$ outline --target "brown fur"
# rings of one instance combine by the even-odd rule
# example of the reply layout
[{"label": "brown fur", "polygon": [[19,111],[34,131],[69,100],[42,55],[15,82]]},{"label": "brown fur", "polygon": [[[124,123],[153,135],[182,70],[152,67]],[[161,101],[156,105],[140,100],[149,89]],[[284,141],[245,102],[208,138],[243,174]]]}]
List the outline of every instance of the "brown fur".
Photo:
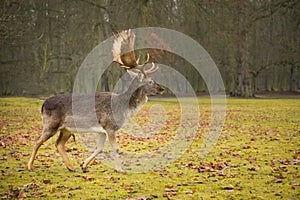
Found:
[{"label": "brown fur", "polygon": [[[65,150],[65,144],[72,135],[74,131],[81,129],[85,132],[95,132],[99,133],[97,148],[91,156],[85,160],[82,167],[85,172],[88,164],[93,160],[96,155],[102,151],[106,136],[102,136],[106,133],[108,140],[116,153],[119,151],[116,141],[115,132],[122,126],[126,119],[132,115],[136,110],[138,108],[145,103],[147,99],[147,95],[152,95],[160,93],[164,90],[160,85],[156,83],[150,78],[144,78],[141,82],[136,75],[133,79],[128,90],[121,94],[117,94],[106,92],[99,93],[94,95],[83,95],[61,94],[49,98],[42,104],[43,132],[37,141],[28,164],[28,169],[33,171],[33,164],[38,150],[43,143],[56,134],[57,130],[61,132],[56,142],[56,146],[63,159],[66,166],[69,170],[74,171],[75,169],[69,159]],[[79,117],[79,121],[84,121],[85,123],[75,125],[72,113],[72,101],[78,100],[83,105],[91,105],[93,98],[95,99],[95,111],[97,119],[97,124],[93,124],[89,123],[93,113],[88,111],[84,106],[78,108],[81,114]],[[121,170],[121,166],[116,166],[116,170]],[[129,104],[125,105],[127,101]]]}]

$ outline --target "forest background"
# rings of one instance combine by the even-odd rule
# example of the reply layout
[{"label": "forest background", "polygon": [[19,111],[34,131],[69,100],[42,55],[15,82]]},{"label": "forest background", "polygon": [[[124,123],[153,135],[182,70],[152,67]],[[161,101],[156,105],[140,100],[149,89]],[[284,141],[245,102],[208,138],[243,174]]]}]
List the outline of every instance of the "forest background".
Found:
[{"label": "forest background", "polygon": [[[298,92],[300,87],[300,1],[294,0],[234,0],[228,1],[218,0],[214,1],[204,0],[174,0],[170,1],[150,0],[75,0],[71,1],[57,0],[4,0],[0,4],[0,95],[27,96],[33,96],[72,92],[75,76],[83,60],[94,47],[112,35],[112,33],[131,28],[148,27],[159,27],[171,29],[181,32],[191,37],[205,48],[214,60],[222,76],[227,93],[236,96],[251,97],[262,91]],[[204,93],[208,91],[202,78],[188,62],[168,52],[151,49],[150,53],[152,61],[172,66],[189,80],[196,93]],[[111,91],[124,72],[112,63],[103,75],[98,87],[100,91]],[[185,88],[178,86],[177,90],[184,92]]]}]

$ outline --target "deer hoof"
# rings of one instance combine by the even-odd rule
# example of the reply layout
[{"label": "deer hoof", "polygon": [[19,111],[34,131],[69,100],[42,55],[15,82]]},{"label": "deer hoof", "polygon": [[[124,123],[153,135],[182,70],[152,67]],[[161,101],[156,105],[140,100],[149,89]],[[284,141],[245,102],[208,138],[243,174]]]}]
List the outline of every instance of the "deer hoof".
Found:
[{"label": "deer hoof", "polygon": [[90,172],[89,171],[87,167],[86,167],[82,167],[83,174],[84,173]]},{"label": "deer hoof", "polygon": [[90,171],[88,169],[86,165],[84,168],[84,163],[81,163],[80,166],[84,174],[85,173]]},{"label": "deer hoof", "polygon": [[123,155],[124,153],[124,152],[118,149],[117,148],[116,153],[119,155]]},{"label": "deer hoof", "polygon": [[28,168],[27,168],[29,172],[33,172],[34,170],[33,166],[28,166]]}]

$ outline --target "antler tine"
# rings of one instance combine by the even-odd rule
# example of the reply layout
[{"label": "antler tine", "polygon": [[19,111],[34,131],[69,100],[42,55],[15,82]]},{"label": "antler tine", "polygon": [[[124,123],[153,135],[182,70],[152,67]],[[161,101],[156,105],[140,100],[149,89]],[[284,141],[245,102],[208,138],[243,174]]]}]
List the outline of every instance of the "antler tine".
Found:
[{"label": "antler tine", "polygon": [[122,32],[120,32],[118,33],[119,37],[121,37],[124,42],[125,38],[124,39]]},{"label": "antler tine", "polygon": [[155,72],[160,68],[152,62],[152,67],[150,69],[146,70],[144,70],[144,73],[147,74],[151,74]]},{"label": "antler tine", "polygon": [[148,52],[147,54],[147,58],[145,62],[144,61],[144,65],[148,63],[150,58],[150,56]]},{"label": "antler tine", "polygon": [[139,63],[140,58],[140,54],[138,58],[136,61],[137,65],[141,65]]},{"label": "antler tine", "polygon": [[[117,33],[112,32],[112,33],[114,37],[114,39],[118,39],[120,36],[124,41],[125,39],[123,34],[125,34],[123,33],[127,34],[127,30],[123,30],[125,31],[119,31],[121,32],[117,31]],[[132,30],[129,30],[129,34],[131,31]]]},{"label": "antler tine", "polygon": [[112,34],[115,40],[116,39],[120,36],[118,35],[120,35],[118,31],[116,32],[112,32]]},{"label": "antler tine", "polygon": [[150,57],[149,53],[147,53],[147,57],[146,60],[143,64],[139,64],[140,56],[140,54],[137,60],[136,61],[136,62],[138,66],[142,66],[146,65],[149,61]]},{"label": "antler tine", "polygon": [[138,72],[137,71],[133,71],[133,69],[128,69],[126,70],[128,74],[132,77],[134,77],[138,75]]}]

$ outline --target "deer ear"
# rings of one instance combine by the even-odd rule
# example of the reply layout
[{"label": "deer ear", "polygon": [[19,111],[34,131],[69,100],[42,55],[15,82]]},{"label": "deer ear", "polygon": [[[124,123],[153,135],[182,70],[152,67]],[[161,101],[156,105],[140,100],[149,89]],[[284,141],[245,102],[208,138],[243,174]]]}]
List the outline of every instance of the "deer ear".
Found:
[{"label": "deer ear", "polygon": [[145,76],[143,72],[140,71],[136,72],[135,72],[131,70],[127,70],[128,73],[133,80],[137,75],[137,77],[139,82],[142,82]]},{"label": "deer ear", "polygon": [[137,75],[138,74],[130,70],[127,70],[128,75],[129,74],[132,79],[136,77]]}]

